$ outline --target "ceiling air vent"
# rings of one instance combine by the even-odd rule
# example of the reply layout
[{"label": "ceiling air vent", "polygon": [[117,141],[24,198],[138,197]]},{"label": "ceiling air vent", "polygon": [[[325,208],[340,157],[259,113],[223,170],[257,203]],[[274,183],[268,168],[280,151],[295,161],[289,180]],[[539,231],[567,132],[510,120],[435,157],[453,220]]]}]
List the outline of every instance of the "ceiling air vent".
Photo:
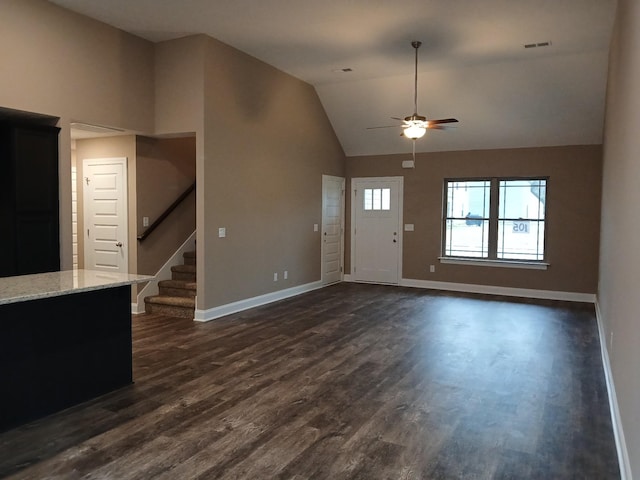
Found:
[{"label": "ceiling air vent", "polygon": [[542,47],[547,47],[551,45],[551,41],[547,41],[546,42],[532,43],[526,44],[525,43],[524,48],[527,49]]}]

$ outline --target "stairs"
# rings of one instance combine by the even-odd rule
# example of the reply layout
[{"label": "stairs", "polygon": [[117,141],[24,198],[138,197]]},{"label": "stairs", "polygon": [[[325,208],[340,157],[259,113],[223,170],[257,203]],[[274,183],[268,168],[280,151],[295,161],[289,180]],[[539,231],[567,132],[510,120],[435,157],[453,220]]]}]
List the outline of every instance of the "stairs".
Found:
[{"label": "stairs", "polygon": [[145,297],[145,312],[169,316],[193,319],[195,309],[196,283],[196,251],[183,253],[184,265],[176,265],[171,268],[172,276],[171,280],[163,280],[158,282],[159,294],[155,296]]}]

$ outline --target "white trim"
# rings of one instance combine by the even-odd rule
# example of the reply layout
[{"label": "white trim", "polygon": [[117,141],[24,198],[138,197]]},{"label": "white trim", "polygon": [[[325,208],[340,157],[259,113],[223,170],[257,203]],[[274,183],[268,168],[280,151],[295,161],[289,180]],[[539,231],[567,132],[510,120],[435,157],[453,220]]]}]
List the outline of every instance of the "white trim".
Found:
[{"label": "white trim", "polygon": [[549,263],[541,262],[530,262],[518,260],[500,260],[480,259],[470,258],[448,257],[438,257],[440,263],[447,264],[496,267],[526,269],[547,270]]},{"label": "white trim", "polygon": [[492,295],[507,296],[565,301],[589,303],[595,303],[595,294],[557,291],[516,288],[487,285],[467,284],[448,282],[429,281],[410,279],[402,279],[401,286],[470,293],[475,293]]},{"label": "white trim", "polygon": [[598,301],[596,299],[595,306],[597,323],[600,340],[602,360],[609,400],[610,410],[620,470],[621,480],[632,480],[632,472],[627,449],[615,388],[608,351],[602,316]]},{"label": "white trim", "polygon": [[194,321],[203,322],[213,320],[228,315],[270,303],[291,297],[324,287],[321,281],[314,282],[250,298],[205,310],[195,309]]},{"label": "white trim", "polygon": [[158,295],[159,291],[158,284],[159,281],[171,278],[171,267],[177,265],[183,264],[184,260],[182,255],[186,252],[195,250],[196,246],[195,240],[196,236],[196,230],[189,237],[176,251],[167,261],[154,276],[154,279],[147,283],[143,289],[138,292],[137,297],[137,303],[132,303],[132,313],[137,314],[146,312],[145,311],[144,297]]}]

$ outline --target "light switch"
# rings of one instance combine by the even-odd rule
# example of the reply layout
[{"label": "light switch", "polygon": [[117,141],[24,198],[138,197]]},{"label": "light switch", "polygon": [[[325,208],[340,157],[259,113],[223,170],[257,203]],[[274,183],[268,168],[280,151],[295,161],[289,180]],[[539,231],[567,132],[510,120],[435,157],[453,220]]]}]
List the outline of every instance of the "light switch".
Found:
[{"label": "light switch", "polygon": [[404,226],[404,230],[407,231],[414,231],[414,224],[405,224]]},{"label": "light switch", "polygon": [[223,238],[226,237],[226,228],[222,227],[218,229],[218,234],[219,238]]},{"label": "light switch", "polygon": [[318,224],[314,224],[314,232],[317,232],[318,230]]},{"label": "light switch", "polygon": [[149,225],[149,217],[145,216],[143,218],[143,227],[148,227]]}]

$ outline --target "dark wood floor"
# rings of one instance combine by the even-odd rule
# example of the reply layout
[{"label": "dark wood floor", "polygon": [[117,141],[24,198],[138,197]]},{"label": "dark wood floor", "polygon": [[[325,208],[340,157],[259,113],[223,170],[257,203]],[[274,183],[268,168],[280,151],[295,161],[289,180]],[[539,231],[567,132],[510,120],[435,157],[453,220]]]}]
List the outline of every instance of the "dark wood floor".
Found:
[{"label": "dark wood floor", "polygon": [[620,479],[593,309],[544,305],[468,296],[452,296],[426,290],[358,284],[340,284],[204,324],[156,315],[134,316],[134,385],[69,410],[0,435],[0,476],[15,479],[404,479]]}]

